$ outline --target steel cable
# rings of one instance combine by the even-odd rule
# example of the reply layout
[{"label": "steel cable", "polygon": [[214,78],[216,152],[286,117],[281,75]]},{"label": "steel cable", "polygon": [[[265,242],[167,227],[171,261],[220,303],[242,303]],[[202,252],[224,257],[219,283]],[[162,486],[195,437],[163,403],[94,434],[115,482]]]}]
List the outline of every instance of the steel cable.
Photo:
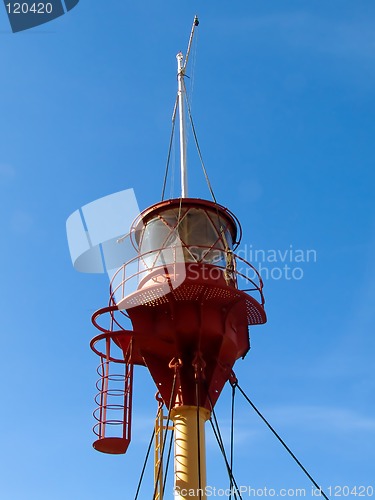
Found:
[{"label": "steel cable", "polygon": [[[235,488],[234,491],[234,499],[238,498],[242,500],[242,497],[236,481],[233,475],[233,472],[228,461],[226,454],[224,445],[219,426],[210,395],[207,393],[211,408],[211,412],[212,416],[210,419],[210,423],[219,446],[219,448],[223,456],[229,477]],[[213,416],[214,421],[215,422],[211,421]],[[214,422],[216,426],[217,429],[215,429]]]},{"label": "steel cable", "polygon": [[178,96],[177,95],[176,99],[172,116],[172,128],[167,158],[165,173],[164,178],[162,191],[161,200],[162,202],[164,199],[165,193],[167,180],[168,176],[170,160],[173,143],[174,134],[175,126],[176,113],[178,100]]},{"label": "steel cable", "polygon": [[217,201],[210,181],[208,175],[203,159],[196,132],[192,116],[190,104],[187,95],[186,88],[184,80],[182,80],[183,85],[184,89],[184,93],[187,106],[188,114],[196,146],[198,154],[206,181],[207,185],[212,197],[213,201],[217,204]]},{"label": "steel cable", "polygon": [[[233,467],[234,447],[234,415],[235,393],[235,388],[233,385],[232,389],[231,410],[231,421],[230,442],[230,467],[231,471],[233,471]],[[229,500],[233,499],[232,498],[232,489],[233,485],[232,478],[230,478],[230,491]]]},{"label": "steel cable", "polygon": [[319,491],[321,496],[323,496],[326,500],[330,500],[329,499],[322,489],[317,483],[291,450],[271,425],[256,407],[242,389],[238,384],[237,381],[231,384],[235,385],[250,405],[271,431],[283,446],[313,484]]},{"label": "steel cable", "polygon": [[159,464],[157,476],[155,480],[155,485],[153,497],[153,500],[155,500],[157,492],[157,486],[160,476],[162,464],[162,461],[164,453],[168,430],[168,426],[170,419],[171,412],[173,404],[173,401],[177,376],[177,370],[176,370],[174,375],[171,393],[170,402],[168,410],[168,414],[167,419],[165,436],[163,436],[163,444],[161,454],[160,462]]},{"label": "steel cable", "polygon": [[134,500],[137,500],[143,479],[147,463],[151,449],[154,440],[155,434],[155,428],[154,428],[148,447],[146,455],[141,473],[137,488],[135,498],[134,496]]},{"label": "steel cable", "polygon": [[174,430],[172,430],[170,438],[169,446],[168,451],[166,467],[166,469],[163,484],[163,493],[165,490],[169,466],[171,453],[173,441],[174,434]]}]

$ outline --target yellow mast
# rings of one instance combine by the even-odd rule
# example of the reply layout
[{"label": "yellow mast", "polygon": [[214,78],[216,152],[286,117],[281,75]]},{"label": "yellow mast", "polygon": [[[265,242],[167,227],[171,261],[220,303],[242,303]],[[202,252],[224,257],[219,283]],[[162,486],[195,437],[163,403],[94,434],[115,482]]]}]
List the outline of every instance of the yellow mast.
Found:
[{"label": "yellow mast", "polygon": [[205,408],[193,406],[178,406],[172,409],[171,416],[174,423],[174,472],[175,476],[174,487],[174,498],[178,500],[206,500],[206,464],[205,441],[205,423],[210,417],[210,412]]}]

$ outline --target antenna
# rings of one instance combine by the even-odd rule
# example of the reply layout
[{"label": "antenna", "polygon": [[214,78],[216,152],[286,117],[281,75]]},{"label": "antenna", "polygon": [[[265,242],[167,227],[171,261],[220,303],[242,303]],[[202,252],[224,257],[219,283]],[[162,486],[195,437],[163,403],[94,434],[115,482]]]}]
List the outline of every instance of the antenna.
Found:
[{"label": "antenna", "polygon": [[183,53],[179,52],[176,57],[178,65],[178,102],[179,116],[180,138],[180,157],[181,179],[181,198],[188,198],[187,158],[187,147],[185,123],[185,105],[186,91],[184,82],[185,72],[189,57],[195,29],[199,24],[198,16],[195,16],[190,36],[185,59]]}]

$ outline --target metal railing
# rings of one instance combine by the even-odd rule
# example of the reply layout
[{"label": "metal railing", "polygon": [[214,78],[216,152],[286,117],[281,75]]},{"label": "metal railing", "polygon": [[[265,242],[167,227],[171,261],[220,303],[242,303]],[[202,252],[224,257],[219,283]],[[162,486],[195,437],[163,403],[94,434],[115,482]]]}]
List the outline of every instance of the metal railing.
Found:
[{"label": "metal railing", "polygon": [[[227,277],[227,285],[250,294],[257,294],[256,300],[263,306],[264,302],[262,278],[254,266],[243,258],[230,251],[217,247],[198,245],[176,247],[164,247],[140,254],[130,260],[118,269],[112,278],[110,286],[110,305],[114,305],[131,293],[139,290],[139,286],[147,278],[157,284],[173,281],[177,276],[182,264],[198,264],[202,268],[219,269],[223,277]],[[152,258],[152,265],[147,264]],[[197,249],[201,253],[198,257]],[[189,282],[193,281],[190,276]],[[168,259],[165,258],[166,251]]]}]

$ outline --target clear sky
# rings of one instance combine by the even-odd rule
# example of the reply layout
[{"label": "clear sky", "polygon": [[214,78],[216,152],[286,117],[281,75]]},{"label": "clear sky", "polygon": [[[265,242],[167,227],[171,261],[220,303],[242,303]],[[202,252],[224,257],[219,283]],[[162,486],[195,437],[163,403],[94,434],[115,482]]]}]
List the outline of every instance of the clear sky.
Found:
[{"label": "clear sky", "polygon": [[[12,35],[4,8],[0,8],[0,186],[2,350],[2,383],[0,469],[0,498],[6,500],[97,500],[106,497],[133,499],[155,414],[154,388],[145,369],[136,369],[133,438],[126,456],[105,456],[91,449],[97,359],[88,346],[96,332],[89,321],[93,311],[107,304],[107,276],[77,274],[71,265],[65,232],[65,221],[74,210],[95,199],[128,188],[134,188],[141,209],[160,200],[176,85],[176,52],[185,51],[194,13],[200,17],[194,65],[193,113],[203,155],[218,201],[232,210],[241,220],[244,232],[242,250],[249,259],[251,250],[314,250],[315,260],[287,263],[301,279],[264,279],[268,324],[251,329],[252,351],[235,368],[243,387],[322,486],[375,486],[375,376],[374,372],[375,226],[374,214],[375,3],[371,0],[172,1],[81,0],[71,12],[44,26]],[[255,414],[237,397],[235,475],[238,484],[262,488],[306,488],[309,497],[310,483]],[[208,431],[208,483],[226,487],[220,454]],[[208,197],[196,155],[190,154],[191,195]],[[229,393],[226,389],[217,409],[223,432],[228,434],[230,418]],[[149,498],[152,471],[150,467],[142,498]],[[280,262],[258,262],[254,264],[273,269],[285,266]]]}]

